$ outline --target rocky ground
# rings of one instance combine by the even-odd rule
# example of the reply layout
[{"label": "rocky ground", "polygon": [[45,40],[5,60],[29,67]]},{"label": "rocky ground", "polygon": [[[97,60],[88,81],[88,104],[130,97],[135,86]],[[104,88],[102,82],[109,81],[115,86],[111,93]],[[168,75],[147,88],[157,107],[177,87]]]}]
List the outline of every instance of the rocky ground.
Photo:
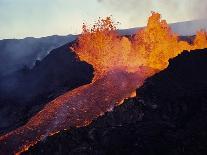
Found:
[{"label": "rocky ground", "polygon": [[99,155],[106,154],[130,154],[153,155],[203,155],[207,154],[207,79],[207,74],[206,70],[207,66],[207,49],[203,50],[197,50],[191,53],[185,52],[174,59],[170,60],[170,64],[168,68],[152,77],[146,80],[145,84],[137,90],[137,97],[126,100],[121,106],[117,107],[112,111],[101,117],[88,126],[82,128],[72,129],[69,131],[63,131],[53,136],[48,138],[31,148],[23,154],[95,154]]},{"label": "rocky ground", "polygon": [[58,96],[68,91],[78,87],[82,85],[90,83],[93,77],[93,70],[92,66],[84,62],[79,61],[76,56],[69,48],[73,43],[68,43],[58,48],[53,50],[41,61],[37,61],[35,66],[31,69],[26,67],[23,69],[13,73],[0,79],[0,135],[14,129],[24,124],[30,118],[43,108],[43,106]]}]

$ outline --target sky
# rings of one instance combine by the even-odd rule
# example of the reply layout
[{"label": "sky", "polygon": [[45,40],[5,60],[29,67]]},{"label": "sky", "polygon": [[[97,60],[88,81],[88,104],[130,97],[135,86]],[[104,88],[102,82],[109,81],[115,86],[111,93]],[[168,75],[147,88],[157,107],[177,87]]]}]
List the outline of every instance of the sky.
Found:
[{"label": "sky", "polygon": [[0,39],[13,38],[35,37],[39,37],[53,35],[58,35],[77,34],[81,32],[82,23],[92,24],[100,17],[104,17],[112,15],[115,22],[121,22],[118,26],[120,28],[124,28],[137,27],[146,25],[147,19],[151,11],[156,11],[161,13],[163,18],[167,20],[170,23],[181,21],[186,21],[201,18],[205,18],[207,8],[207,4],[206,0],[0,0]]}]

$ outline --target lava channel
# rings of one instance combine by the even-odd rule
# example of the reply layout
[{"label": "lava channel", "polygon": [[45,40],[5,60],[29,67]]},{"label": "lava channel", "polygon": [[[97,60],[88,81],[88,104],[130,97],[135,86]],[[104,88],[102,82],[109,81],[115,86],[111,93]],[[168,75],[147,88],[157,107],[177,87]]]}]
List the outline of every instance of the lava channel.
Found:
[{"label": "lava channel", "polygon": [[92,83],[78,88],[68,92],[61,96],[50,102],[38,113],[34,116],[23,126],[0,137],[0,154],[19,154],[25,151],[31,146],[35,145],[37,142],[62,130],[68,130],[72,127],[79,127],[86,126],[99,116],[103,115],[105,112],[113,110],[114,106],[120,104],[124,99],[129,97],[136,89],[142,85],[145,79],[154,73],[152,69],[144,67],[140,67],[137,72],[133,73],[129,73],[120,69],[115,69],[112,71],[110,71],[104,76],[98,80]]}]

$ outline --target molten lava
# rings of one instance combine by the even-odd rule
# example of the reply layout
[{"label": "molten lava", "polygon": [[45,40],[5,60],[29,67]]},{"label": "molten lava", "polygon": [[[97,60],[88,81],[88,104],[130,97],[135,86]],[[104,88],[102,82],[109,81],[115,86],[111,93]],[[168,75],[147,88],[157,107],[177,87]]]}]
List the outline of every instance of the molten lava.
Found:
[{"label": "molten lava", "polygon": [[95,75],[100,77],[105,72],[110,69],[120,67],[125,67],[126,71],[133,72],[140,66],[147,66],[158,70],[162,70],[168,66],[168,60],[175,57],[179,54],[184,50],[202,49],[207,47],[207,33],[202,30],[198,32],[195,39],[193,44],[183,41],[179,41],[178,35],[173,32],[165,20],[161,20],[161,15],[158,13],[152,12],[152,16],[149,17],[148,23],[146,27],[136,33],[134,37],[130,38],[119,36],[114,23],[109,16],[104,20],[99,20],[91,29],[84,25],[83,28],[83,32],[78,40],[78,44],[74,47],[74,51],[78,54],[79,58],[93,65],[96,73]]},{"label": "molten lava", "polygon": [[87,62],[90,64],[92,64],[95,71],[95,79],[97,79],[97,76],[101,77],[102,75],[113,68],[123,67],[123,66],[127,67],[128,65],[127,64],[128,56],[131,50],[131,44],[129,40],[125,37],[120,37],[116,31],[116,28],[110,17],[105,18],[107,19],[98,20],[98,21],[90,30],[84,23],[83,28],[83,32],[79,38],[78,40],[78,44],[74,49],[75,51],[78,55],[81,61],[82,60]]},{"label": "molten lava", "polygon": [[99,21],[91,28],[89,28],[84,24],[82,33],[79,37],[76,45],[74,45],[73,49],[81,60],[85,61],[93,65],[95,72],[95,77],[92,83],[78,88],[66,93],[47,104],[38,114],[34,116],[23,126],[11,132],[0,137],[0,154],[5,154],[20,153],[26,150],[30,147],[46,137],[54,134],[62,130],[67,130],[73,127],[79,127],[87,125],[96,118],[104,113],[113,109],[117,105],[121,103],[124,99],[135,95],[134,91],[143,84],[144,80],[158,71],[162,70],[168,66],[168,60],[176,56],[184,50],[202,49],[207,47],[207,33],[203,30],[198,32],[192,45],[184,41],[179,41],[177,34],[173,33],[171,29],[167,24],[165,20],[161,20],[160,14],[153,12],[151,18],[150,16],[146,27],[139,31],[132,37],[127,37],[119,36],[116,30],[116,26],[112,21],[110,17]]},{"label": "molten lava", "polygon": [[[149,76],[149,70],[151,69],[141,67],[134,73],[128,73],[122,70],[123,69],[118,69],[108,72],[107,75],[92,83],[78,88],[68,92],[49,103],[45,106],[43,110],[33,117],[23,126],[1,137],[0,138],[0,154],[6,154],[19,153],[23,152],[33,145],[42,140],[46,137],[57,133],[62,130],[67,130],[73,127],[79,127],[87,125],[93,120],[99,116],[104,114],[105,112],[113,110],[114,106],[118,105],[124,99],[129,97],[134,91],[137,87],[141,86],[145,78]],[[150,73],[153,74],[153,69]]]}]

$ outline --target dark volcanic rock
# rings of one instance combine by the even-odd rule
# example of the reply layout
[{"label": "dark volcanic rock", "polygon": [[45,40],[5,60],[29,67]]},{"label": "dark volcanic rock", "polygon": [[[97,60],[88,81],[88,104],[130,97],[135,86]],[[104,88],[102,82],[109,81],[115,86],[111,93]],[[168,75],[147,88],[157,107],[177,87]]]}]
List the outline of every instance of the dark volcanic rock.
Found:
[{"label": "dark volcanic rock", "polygon": [[0,79],[2,78],[1,77],[12,73],[19,70],[20,69],[25,65],[26,66],[32,67],[34,64],[36,60],[41,60],[46,56],[47,56],[50,51],[76,39],[77,36],[73,35],[62,36],[54,35],[52,36],[51,36],[39,38],[28,37],[23,39],[8,39],[0,40]]},{"label": "dark volcanic rock", "polygon": [[30,70],[26,67],[22,70],[9,75],[4,78],[0,80],[0,133],[6,132],[19,126],[27,122],[28,117],[29,118],[37,112],[48,102],[67,91],[91,82],[93,75],[93,70],[92,66],[84,62],[79,61],[74,53],[68,49],[73,43],[68,43],[50,52],[42,61],[38,61],[35,67]]},{"label": "dark volcanic rock", "polygon": [[207,49],[203,50],[197,50],[191,53],[185,52],[174,59],[170,61],[169,67],[163,71],[148,79],[143,86],[137,90],[139,96],[125,101],[123,105],[115,108],[113,112],[110,112],[99,118],[87,127],[72,129],[69,131],[63,131],[53,136],[46,139],[30,149],[23,154],[91,154],[125,154],[158,155],[179,155],[183,154],[192,155],[203,155],[207,154],[207,79],[207,73],[204,68],[207,68]]}]

